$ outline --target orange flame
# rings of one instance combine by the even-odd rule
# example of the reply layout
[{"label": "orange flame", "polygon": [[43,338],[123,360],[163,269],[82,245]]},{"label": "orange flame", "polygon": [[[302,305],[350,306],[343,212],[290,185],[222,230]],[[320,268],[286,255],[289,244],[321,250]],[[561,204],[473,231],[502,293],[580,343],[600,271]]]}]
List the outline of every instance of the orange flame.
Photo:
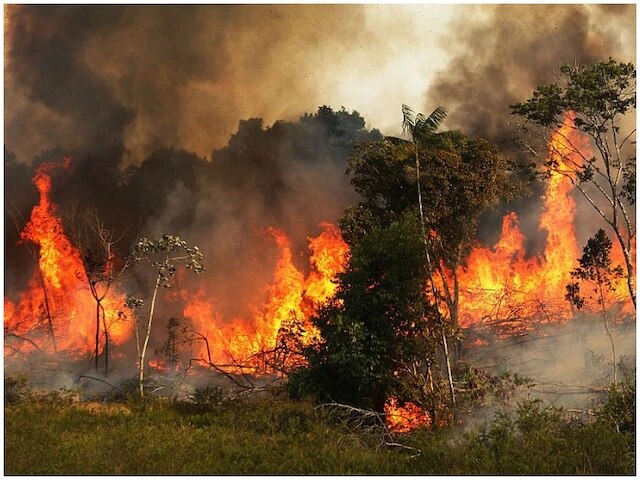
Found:
[{"label": "orange flame", "polygon": [[[29,221],[20,234],[21,239],[38,247],[38,268],[29,282],[28,287],[20,296],[17,304],[5,298],[4,308],[5,331],[43,344],[41,348],[51,352],[54,347],[49,330],[53,330],[57,350],[79,353],[92,352],[95,347],[95,321],[96,304],[90,292],[84,267],[79,251],[73,246],[65,234],[56,205],[50,200],[51,182],[50,172],[58,168],[70,168],[70,159],[66,157],[63,164],[47,163],[40,166],[32,180],[39,193],[39,203],[33,208]],[[129,338],[131,331],[131,324],[121,320],[126,310],[123,294],[111,293],[102,301],[109,330],[109,339],[117,345]]]},{"label": "orange flame", "polygon": [[335,275],[343,271],[349,248],[343,240],[337,227],[328,223],[322,223],[323,232],[315,238],[308,238],[310,255],[310,272],[306,277],[294,264],[290,243],[284,232],[271,227],[266,232],[276,243],[278,253],[273,280],[268,289],[267,300],[261,308],[257,308],[250,319],[236,318],[227,323],[216,310],[215,301],[208,296],[203,286],[194,296],[185,292],[181,297],[185,302],[183,316],[192,320],[195,330],[207,338],[209,348],[203,343],[198,354],[201,358],[218,362],[245,360],[257,352],[273,350],[281,330],[293,321],[298,321],[304,330],[302,341],[307,342],[317,334],[309,321],[320,305],[334,294],[336,286]]},{"label": "orange flame", "polygon": [[392,396],[386,402],[384,408],[385,418],[387,425],[392,432],[403,433],[409,432],[421,427],[430,427],[432,420],[429,414],[412,402],[407,402],[403,405],[399,405],[398,399]]},{"label": "orange flame", "polygon": [[[564,299],[565,287],[571,280],[570,272],[577,266],[577,260],[581,255],[574,228],[576,205],[572,195],[573,190],[570,167],[582,166],[582,157],[575,151],[590,152],[590,146],[584,137],[573,127],[573,116],[569,114],[562,125],[552,136],[549,148],[549,159],[557,163],[557,171],[551,173],[543,200],[543,209],[539,223],[540,229],[548,233],[543,254],[529,258],[525,256],[525,238],[520,229],[517,215],[512,212],[504,216],[500,238],[493,248],[475,248],[468,257],[466,265],[457,271],[460,284],[460,325],[466,327],[486,321],[506,321],[511,324],[527,322],[534,318],[540,321],[565,321],[571,317],[570,305]],[[622,282],[617,282],[616,291],[609,300],[614,303],[626,297]],[[620,248],[616,245],[613,252],[614,262],[622,258]],[[624,308],[628,313],[632,302],[624,300]]]}]

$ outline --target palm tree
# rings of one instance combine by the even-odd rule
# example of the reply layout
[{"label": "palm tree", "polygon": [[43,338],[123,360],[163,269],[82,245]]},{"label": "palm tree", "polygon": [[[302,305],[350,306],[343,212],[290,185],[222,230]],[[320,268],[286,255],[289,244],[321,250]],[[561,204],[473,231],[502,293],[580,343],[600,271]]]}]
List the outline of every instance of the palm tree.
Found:
[{"label": "palm tree", "polygon": [[[435,137],[437,130],[446,117],[447,113],[446,109],[441,106],[437,107],[428,117],[421,113],[416,114],[412,108],[405,104],[402,104],[402,109],[403,117],[402,126],[403,134],[411,136],[411,142],[394,137],[388,137],[386,138],[396,144],[405,143],[411,143],[414,152],[416,173],[416,181],[419,211],[421,230],[425,251],[425,258],[427,262],[429,274],[429,278],[436,300],[438,297],[437,288],[432,275],[431,260],[425,223],[424,212],[421,190],[420,173],[419,150],[419,145],[427,143]],[[448,343],[446,336],[443,329],[442,341],[447,365],[447,370],[452,401],[455,405],[455,396],[454,392]]]},{"label": "palm tree", "polygon": [[427,240],[420,181],[420,168],[418,148],[419,143],[427,140],[434,135],[440,125],[447,115],[445,108],[441,106],[437,107],[428,117],[421,113],[415,114],[411,107],[402,104],[403,119],[402,124],[403,134],[410,134],[414,151],[416,170],[416,180],[419,210],[421,226],[421,231],[425,244],[425,252],[427,261],[430,265],[430,258],[427,246]]}]

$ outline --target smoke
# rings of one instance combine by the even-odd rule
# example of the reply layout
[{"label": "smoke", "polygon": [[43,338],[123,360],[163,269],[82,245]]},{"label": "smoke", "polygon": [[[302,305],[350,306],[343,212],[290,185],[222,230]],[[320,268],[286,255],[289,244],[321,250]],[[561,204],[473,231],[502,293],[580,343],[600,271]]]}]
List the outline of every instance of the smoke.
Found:
[{"label": "smoke", "polygon": [[[471,364],[497,375],[511,373],[530,380],[530,385],[516,389],[514,401],[502,405],[488,397],[482,407],[464,416],[464,427],[470,429],[492,420],[496,412],[515,408],[518,401],[529,399],[540,399],[553,406],[568,409],[590,410],[604,399],[604,388],[613,382],[613,359],[611,343],[600,314],[580,315],[569,323],[547,325],[534,332],[507,339],[493,338],[488,345],[471,349],[468,353],[468,359]],[[613,308],[608,313],[608,320],[616,352],[617,382],[635,378],[636,353],[635,322],[617,323]]]},{"label": "smoke", "polygon": [[438,74],[428,89],[429,103],[444,105],[450,110],[446,125],[450,128],[459,129],[468,134],[482,137],[495,142],[503,143],[516,137],[509,105],[528,99],[536,86],[554,81],[562,64],[587,64],[613,57],[620,61],[633,61],[635,57],[634,43],[626,43],[629,35],[635,37],[635,5],[606,6],[572,5],[500,5],[476,7],[465,18],[452,22],[451,35],[440,41],[453,51],[448,66]]},{"label": "smoke", "polygon": [[127,163],[138,163],[158,147],[181,146],[204,156],[224,145],[240,119],[259,116],[271,123],[282,118],[293,118],[318,106],[309,101],[321,87],[332,63],[340,62],[334,55],[340,48],[356,42],[363,23],[362,7],[309,5],[291,6],[7,6],[5,57],[6,83],[7,145],[27,162],[41,149],[56,146],[90,151],[118,144],[124,151],[111,153],[115,162],[122,152]]},{"label": "smoke", "polygon": [[[441,45],[451,53],[448,65],[436,75],[427,90],[427,106],[442,105],[450,111],[446,121],[447,128],[460,130],[467,134],[484,138],[497,144],[503,153],[516,159],[529,160],[518,145],[519,132],[516,118],[511,115],[510,105],[527,100],[537,86],[556,81],[562,64],[586,64],[607,60],[610,56],[619,61],[635,61],[635,5],[600,6],[590,5],[484,5],[468,8],[464,17],[451,21],[450,34],[439,40]],[[525,200],[501,206],[497,214],[487,215],[481,223],[479,236],[490,245],[497,239],[500,219],[507,210],[514,210],[518,213],[522,228],[528,239],[527,250],[536,252],[544,242],[537,230],[537,220],[541,206],[540,197],[543,186],[539,183],[533,186],[533,195]],[[541,144],[539,152],[545,153],[545,147]]]}]

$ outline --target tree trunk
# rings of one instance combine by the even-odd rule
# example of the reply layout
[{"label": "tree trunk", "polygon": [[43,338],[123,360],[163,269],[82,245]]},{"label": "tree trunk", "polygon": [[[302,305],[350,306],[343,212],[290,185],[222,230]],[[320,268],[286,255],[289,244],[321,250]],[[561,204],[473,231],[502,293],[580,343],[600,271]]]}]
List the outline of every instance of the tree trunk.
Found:
[{"label": "tree trunk", "polygon": [[100,302],[96,300],[96,323],[95,342],[94,361],[95,367],[95,371],[98,372],[99,364],[98,358],[99,354],[100,326]]},{"label": "tree trunk", "polygon": [[105,356],[105,377],[108,377],[109,365],[109,337],[104,308],[100,305],[102,313],[102,317],[104,333],[105,337],[105,346],[104,350]]},{"label": "tree trunk", "polygon": [[633,302],[634,308],[636,307],[636,293],[635,289],[634,268],[630,253],[628,248],[622,248],[626,266],[627,274],[627,283],[632,302]]},{"label": "tree trunk", "polygon": [[38,268],[42,288],[44,297],[46,313],[47,316],[49,333],[56,358],[58,360],[57,350],[57,346],[53,326],[51,313],[48,299],[48,295],[42,271]]},{"label": "tree trunk", "polygon": [[158,275],[154,289],[153,295],[151,303],[150,311],[146,334],[144,342],[142,349],[140,353],[140,362],[139,369],[140,367],[139,380],[139,388],[140,396],[143,397],[144,393],[143,384],[144,380],[145,360],[146,352],[150,336],[155,305],[157,294],[160,284],[161,277],[162,276]]},{"label": "tree trunk", "polygon": [[455,407],[456,402],[453,383],[451,365],[447,339],[444,331],[442,335],[443,339],[443,345],[445,354],[447,369],[448,379],[452,403]]}]

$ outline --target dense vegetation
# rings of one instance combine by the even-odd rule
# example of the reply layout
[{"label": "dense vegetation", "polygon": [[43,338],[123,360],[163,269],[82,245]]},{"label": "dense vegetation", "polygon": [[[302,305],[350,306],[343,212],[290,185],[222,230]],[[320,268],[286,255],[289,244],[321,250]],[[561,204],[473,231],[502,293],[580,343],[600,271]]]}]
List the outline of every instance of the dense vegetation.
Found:
[{"label": "dense vegetation", "polygon": [[567,420],[565,414],[535,401],[524,401],[512,415],[499,414],[492,422],[476,431],[463,432],[453,429],[419,430],[402,438],[402,442],[422,452],[381,448],[377,435],[359,431],[307,403],[272,398],[220,404],[216,402],[190,403],[157,400],[132,400],[119,403],[77,402],[59,395],[12,397],[5,405],[5,474],[410,474],[635,474],[634,422],[619,423],[621,413],[635,411],[635,388],[628,385],[597,411],[597,421],[587,423]]}]

